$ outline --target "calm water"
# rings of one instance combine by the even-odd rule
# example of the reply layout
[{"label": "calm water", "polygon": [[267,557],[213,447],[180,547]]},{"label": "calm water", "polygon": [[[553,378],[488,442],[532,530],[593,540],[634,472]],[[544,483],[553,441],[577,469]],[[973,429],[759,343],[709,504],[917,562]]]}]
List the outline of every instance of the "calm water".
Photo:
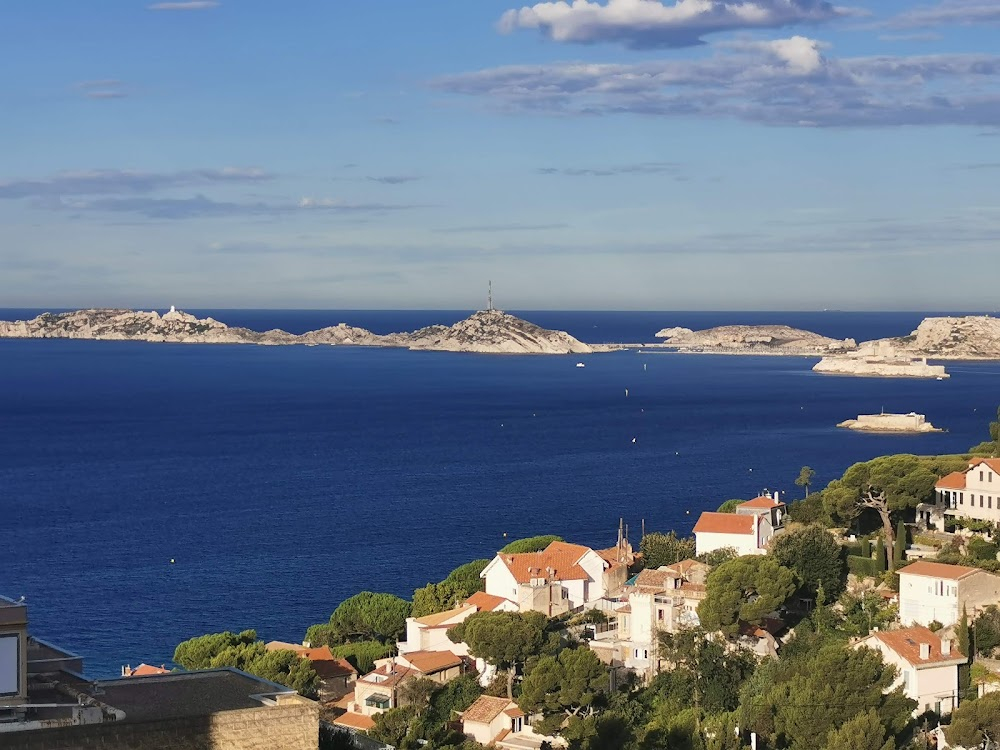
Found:
[{"label": "calm water", "polygon": [[[85,655],[91,675],[113,675],[122,663],[167,661],[178,641],[204,632],[255,627],[265,639],[298,640],[309,624],[325,620],[341,599],[363,589],[383,590],[405,595],[468,560],[491,555],[508,538],[551,532],[588,545],[610,546],[621,515],[636,534],[643,517],[648,529],[689,531],[699,511],[770,488],[797,495],[793,481],[803,463],[816,468],[818,485],[838,475],[852,462],[888,452],[957,452],[982,439],[997,404],[998,364],[957,364],[949,381],[868,380],[813,375],[812,359],[618,354],[589,356],[583,369],[574,366],[579,357],[508,357],[322,347],[196,346],[109,342],[0,340],[0,593],[28,596],[33,632]],[[524,314],[589,341],[648,340],[663,325],[698,327],[731,322],[782,322],[841,337],[869,338],[909,332],[922,314],[802,313],[537,313]],[[209,311],[228,323],[299,331],[345,320],[380,332],[460,319],[464,312]],[[862,435],[833,428],[838,420],[880,409],[923,412],[949,433],[914,437]],[[35,311],[0,311],[0,318],[22,317]]]}]

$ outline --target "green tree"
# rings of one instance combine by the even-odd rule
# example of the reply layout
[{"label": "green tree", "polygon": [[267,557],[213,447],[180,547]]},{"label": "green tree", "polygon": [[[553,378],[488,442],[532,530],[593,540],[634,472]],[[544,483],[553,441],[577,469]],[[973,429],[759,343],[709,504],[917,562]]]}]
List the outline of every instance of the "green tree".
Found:
[{"label": "green tree", "polygon": [[909,545],[907,528],[904,521],[900,519],[897,524],[893,558],[894,563],[894,567],[899,568],[905,559],[905,552]]},{"label": "green tree", "polygon": [[514,613],[510,612],[478,612],[448,631],[448,637],[454,642],[465,642],[473,656],[481,658],[508,673],[507,696],[513,700],[513,685],[516,669],[531,657],[540,654],[546,642],[546,631],[547,619],[539,612]]},{"label": "green tree", "polygon": [[728,635],[736,634],[741,622],[755,624],[783,604],[796,589],[795,573],[768,556],[746,556],[734,559],[715,568],[708,576],[706,597],[699,605],[698,612],[702,625],[709,630],[719,630]]},{"label": "green tree", "polygon": [[892,738],[885,740],[885,729],[882,725],[882,719],[874,708],[858,714],[838,728],[832,729],[828,733],[824,750],[895,750],[895,743]]},{"label": "green tree", "polygon": [[395,647],[391,644],[385,644],[379,641],[357,641],[331,647],[331,651],[336,657],[345,659],[355,667],[361,675],[371,672],[374,668],[374,661],[389,656]]},{"label": "green tree", "polygon": [[453,720],[455,713],[466,710],[482,693],[477,674],[472,673],[461,676],[449,682],[432,695],[426,717],[429,722],[442,725]]},{"label": "green tree", "polygon": [[463,598],[467,598],[477,592],[484,590],[485,582],[480,575],[490,561],[486,559],[478,559],[460,566],[449,573],[442,583],[454,586],[464,594]]},{"label": "green tree", "polygon": [[260,650],[242,669],[257,676],[288,687],[307,697],[315,698],[320,680],[310,661],[289,650],[266,651],[261,643]]},{"label": "green tree", "polygon": [[831,515],[849,521],[855,519],[864,509],[873,509],[881,520],[885,543],[889,550],[893,548],[895,537],[891,514],[915,508],[917,504],[928,500],[932,495],[937,476],[928,466],[926,462],[913,455],[902,454],[881,457],[865,462],[855,464],[848,469],[841,479],[832,481],[823,492],[824,502]]},{"label": "green tree", "polygon": [[877,562],[880,571],[887,571],[887,563],[886,548],[882,538],[878,537],[875,544],[874,558]]},{"label": "green tree", "polygon": [[695,557],[698,561],[708,565],[711,567],[715,567],[731,560],[735,559],[739,556],[735,548],[731,547],[722,547],[702,554]]},{"label": "green tree", "polygon": [[458,605],[468,597],[463,590],[445,581],[440,583],[431,583],[414,591],[413,602],[411,616],[416,617],[423,617],[431,614],[448,610]]},{"label": "green tree", "polygon": [[800,470],[799,474],[795,481],[796,485],[805,489],[805,497],[809,498],[809,490],[816,473],[813,469],[808,466],[803,466]]},{"label": "green tree", "polygon": [[236,633],[228,631],[214,634],[209,634],[192,638],[181,643],[176,647],[173,658],[175,663],[188,670],[205,669],[210,667],[212,661],[220,652],[235,646],[252,644],[257,641],[256,631],[251,629]]},{"label": "green tree", "polygon": [[666,565],[670,565],[695,556],[695,540],[691,538],[679,538],[673,530],[667,533],[653,532],[646,535],[640,540],[640,548],[646,568],[654,569]]},{"label": "green tree", "polygon": [[977,563],[984,561],[996,561],[998,552],[1000,552],[1000,545],[994,542],[989,542],[980,537],[974,537],[968,541],[967,548],[969,557],[972,562]]},{"label": "green tree", "polygon": [[813,525],[792,531],[787,531],[772,538],[770,545],[770,553],[781,565],[794,571],[798,577],[800,585],[812,595],[816,594],[818,587],[822,584],[827,595],[835,597],[842,591],[846,582],[846,569],[841,547],[827,530],[819,526]]},{"label": "green tree", "polygon": [[401,703],[405,705],[411,705],[415,707],[418,715],[422,714],[429,705],[434,694],[442,685],[429,678],[408,679],[399,687],[399,695]]},{"label": "green tree", "polygon": [[1000,609],[995,605],[990,605],[976,617],[972,627],[973,643],[977,654],[990,655],[994,649],[1000,646]]},{"label": "green tree", "polygon": [[544,656],[535,663],[522,681],[519,705],[528,714],[541,713],[548,719],[546,723],[550,731],[556,731],[567,717],[590,716],[595,714],[609,684],[608,670],[591,649],[582,647],[563,649],[557,657]]},{"label": "green tree", "polygon": [[369,736],[379,741],[396,747],[400,746],[417,716],[417,706],[405,706],[403,707],[390,709],[374,715],[375,726],[367,732]]},{"label": "green tree", "polygon": [[550,544],[555,541],[564,541],[562,537],[555,535],[540,535],[510,542],[499,551],[499,554],[516,554],[536,552],[544,550]]},{"label": "green tree", "polygon": [[872,555],[872,550],[870,540],[866,537],[862,537],[860,540],[860,556],[867,559],[871,559]]},{"label": "green tree", "polygon": [[658,683],[654,682],[657,691],[662,692],[671,711],[679,710],[696,696],[699,705],[710,713],[731,712],[738,707],[740,687],[754,671],[757,662],[747,653],[741,650],[731,651],[708,637],[703,628],[692,628],[673,633],[663,632],[659,634],[659,656],[673,666],[671,672],[663,673],[671,676]]},{"label": "green tree", "polygon": [[330,624],[346,641],[367,640],[394,641],[405,632],[406,619],[410,614],[412,604],[392,594],[364,591],[349,598],[340,604],[330,617]]},{"label": "green tree", "polygon": [[742,499],[737,498],[727,500],[718,507],[717,512],[724,513],[735,513],[738,506],[744,502]]},{"label": "green tree", "polygon": [[950,726],[944,730],[949,743],[970,748],[980,748],[987,737],[995,743],[1000,737],[1000,693],[990,693],[977,700],[970,701],[961,705],[953,712]]}]

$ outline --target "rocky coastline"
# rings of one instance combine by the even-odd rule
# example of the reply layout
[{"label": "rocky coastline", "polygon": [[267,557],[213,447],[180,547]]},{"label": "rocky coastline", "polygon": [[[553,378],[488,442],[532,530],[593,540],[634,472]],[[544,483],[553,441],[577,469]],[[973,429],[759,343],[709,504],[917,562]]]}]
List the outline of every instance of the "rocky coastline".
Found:
[{"label": "rocky coastline", "polygon": [[260,332],[240,327],[231,327],[210,317],[201,319],[173,308],[165,314],[124,309],[91,309],[57,314],[45,313],[27,321],[0,321],[0,338],[58,338],[115,341],[132,341],[201,344],[324,345],[406,348],[414,350],[506,354],[589,354],[592,348],[564,332],[546,329],[499,310],[480,311],[451,326],[437,325],[406,333],[379,334],[343,323],[298,335],[278,329]]},{"label": "rocky coastline", "polygon": [[853,339],[838,340],[807,331],[783,325],[728,325],[697,331],[682,327],[665,328],[656,333],[656,337],[663,340],[662,347],[685,353],[759,354],[772,355],[822,355],[833,352],[852,352],[858,347]]}]

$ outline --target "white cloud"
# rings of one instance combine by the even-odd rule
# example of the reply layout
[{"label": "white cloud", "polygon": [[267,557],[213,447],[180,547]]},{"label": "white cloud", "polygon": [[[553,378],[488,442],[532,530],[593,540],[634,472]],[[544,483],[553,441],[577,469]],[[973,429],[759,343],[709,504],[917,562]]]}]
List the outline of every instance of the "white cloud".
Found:
[{"label": "white cloud", "polygon": [[936,27],[946,25],[971,25],[1000,23],[1000,4],[994,0],[946,0],[938,4],[907,11],[890,20],[887,25],[893,28],[913,28]]},{"label": "white cloud", "polygon": [[774,125],[846,126],[939,125],[993,126],[1000,118],[1000,55],[958,54],[832,58],[821,54],[824,43],[803,36],[766,42],[736,41],[717,46],[716,54],[706,59],[668,59],[632,64],[597,64],[563,63],[501,67],[445,77],[432,83],[435,87],[452,93],[479,96],[506,111],[561,115],[603,115],[629,113],[657,116],[727,117]]},{"label": "white cloud", "polygon": [[618,42],[631,48],[681,47],[702,44],[702,36],[715,32],[757,28],[777,28],[796,24],[825,22],[853,13],[849,9],[835,7],[824,0],[679,0],[669,6],[658,0],[607,0],[606,4],[584,0],[556,0],[508,11],[500,18],[499,29],[506,34],[519,29],[538,29],[554,41],[579,43]]}]

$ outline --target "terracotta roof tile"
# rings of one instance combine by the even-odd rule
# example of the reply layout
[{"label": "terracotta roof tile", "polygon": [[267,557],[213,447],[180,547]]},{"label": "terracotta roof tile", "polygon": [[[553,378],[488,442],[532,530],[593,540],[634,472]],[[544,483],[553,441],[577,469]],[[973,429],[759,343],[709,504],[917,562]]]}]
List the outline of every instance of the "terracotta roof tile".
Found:
[{"label": "terracotta roof tile", "polygon": [[549,580],[587,580],[591,577],[577,563],[591,548],[560,542],[552,542],[544,551],[532,553],[508,554],[500,554],[501,561],[505,564],[519,583],[528,583],[534,578],[543,578]]},{"label": "terracotta roof tile", "polygon": [[525,717],[526,715],[519,707],[515,706],[507,709],[503,712],[508,716],[515,718]]},{"label": "terracotta roof tile", "polygon": [[495,611],[505,603],[511,601],[502,597],[489,594],[484,591],[480,591],[475,593],[466,600],[466,603],[477,607],[479,611]]},{"label": "terracotta roof tile", "polygon": [[679,575],[671,571],[652,569],[643,569],[636,577],[633,584],[636,588],[655,591],[661,591],[667,589],[670,582],[669,588],[673,588],[672,581],[679,577]]},{"label": "terracotta roof tile", "polygon": [[[897,654],[911,664],[916,666],[927,664],[966,660],[953,643],[951,652],[948,656],[942,653],[942,640],[935,633],[923,626],[916,626],[908,628],[874,633],[870,638],[879,640]],[[929,644],[929,656],[926,660],[920,657],[920,644]]]},{"label": "terracotta roof tile", "polygon": [[966,472],[953,472],[937,480],[935,488],[948,489],[964,489],[966,485]]},{"label": "terracotta roof tile", "polygon": [[755,516],[749,514],[741,515],[728,513],[708,512],[703,512],[693,530],[693,532],[750,535],[754,533]]},{"label": "terracotta roof tile", "polygon": [[466,603],[458,607],[442,612],[436,613],[422,617],[415,618],[416,622],[426,626],[438,626],[469,612],[471,606]]},{"label": "terracotta roof tile", "polygon": [[164,664],[158,667],[142,663],[136,667],[128,670],[126,676],[130,677],[149,676],[169,674],[170,670],[166,669]]},{"label": "terracotta roof tile", "polygon": [[979,571],[980,569],[970,567],[919,560],[899,569],[899,574],[914,575],[953,580],[959,580]]},{"label": "terracotta roof tile", "polygon": [[367,731],[371,729],[375,726],[375,722],[371,717],[358,713],[348,712],[333,720],[333,724],[340,726]]},{"label": "terracotta roof tile", "polygon": [[334,656],[329,647],[325,646],[313,648],[300,645],[276,641],[272,641],[264,645],[267,651],[287,650],[293,651],[301,657],[311,660],[314,669],[321,678],[347,677],[357,674],[357,670],[345,659]]},{"label": "terracotta roof tile", "polygon": [[416,651],[402,655],[397,658],[408,663],[418,671],[426,675],[441,671],[456,666],[460,666],[463,662],[462,658],[450,651]]},{"label": "terracotta roof tile", "polygon": [[760,508],[767,508],[782,507],[786,504],[778,500],[777,503],[773,498],[765,496],[760,496],[749,501],[739,504],[738,507],[755,509]]},{"label": "terracotta roof tile", "polygon": [[975,458],[970,463],[970,469],[981,464],[987,464],[994,472],[1000,473],[1000,458]]},{"label": "terracotta roof tile", "polygon": [[400,664],[394,664],[391,668],[387,663],[359,678],[359,682],[364,682],[368,684],[376,684],[386,688],[390,688],[399,684],[411,675],[415,677],[420,676],[419,672]]},{"label": "terracotta roof tile", "polygon": [[463,722],[472,722],[489,724],[499,715],[509,709],[517,707],[516,703],[506,698],[483,695],[478,698],[462,715]]}]

